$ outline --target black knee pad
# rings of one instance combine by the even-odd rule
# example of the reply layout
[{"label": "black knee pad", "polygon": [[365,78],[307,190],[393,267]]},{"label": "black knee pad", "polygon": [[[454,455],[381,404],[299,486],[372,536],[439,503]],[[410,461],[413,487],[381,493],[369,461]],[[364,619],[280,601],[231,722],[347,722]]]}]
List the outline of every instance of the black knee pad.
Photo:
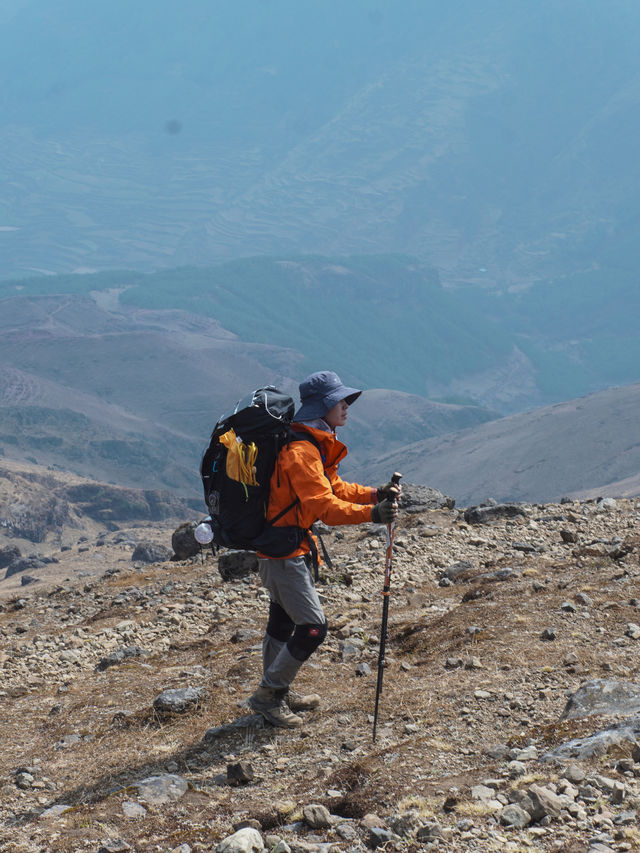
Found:
[{"label": "black knee pad", "polygon": [[296,626],[292,636],[287,643],[288,650],[293,657],[301,661],[305,661],[323,641],[327,634],[328,624],[327,622],[320,624],[305,624]]},{"label": "black knee pad", "polygon": [[274,639],[280,642],[285,642],[290,638],[294,628],[294,623],[280,605],[273,601],[270,603],[269,616],[266,631],[266,633]]}]

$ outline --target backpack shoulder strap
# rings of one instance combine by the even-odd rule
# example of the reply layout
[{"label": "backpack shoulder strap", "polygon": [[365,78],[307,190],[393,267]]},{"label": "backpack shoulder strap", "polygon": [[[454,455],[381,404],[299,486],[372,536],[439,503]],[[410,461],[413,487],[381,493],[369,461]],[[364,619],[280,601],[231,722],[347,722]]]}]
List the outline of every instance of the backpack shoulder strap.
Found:
[{"label": "backpack shoulder strap", "polygon": [[[324,462],[320,445],[314,437],[307,433],[297,432],[291,429],[289,431],[292,441],[303,440],[311,443],[315,446]],[[324,560],[330,570],[333,570],[333,564],[322,537],[320,533],[316,533],[322,549]],[[314,568],[316,582],[318,579],[318,559],[317,550],[314,546],[313,537],[309,534],[309,540],[311,544]],[[333,487],[325,471],[325,475],[333,491]],[[296,502],[300,502],[298,497]]]}]

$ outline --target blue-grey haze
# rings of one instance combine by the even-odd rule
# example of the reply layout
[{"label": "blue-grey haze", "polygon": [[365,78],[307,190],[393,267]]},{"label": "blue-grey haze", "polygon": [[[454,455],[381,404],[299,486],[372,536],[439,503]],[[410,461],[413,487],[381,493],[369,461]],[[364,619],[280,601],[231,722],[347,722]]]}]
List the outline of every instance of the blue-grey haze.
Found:
[{"label": "blue-grey haze", "polygon": [[[336,312],[345,298],[340,321],[319,324],[306,349],[295,316],[320,316],[322,293],[298,307],[305,279],[272,275],[272,261],[228,267],[203,276],[203,307],[242,337],[299,348],[312,363],[320,334],[352,377],[422,393],[466,390],[488,406],[495,402],[463,374],[498,368],[516,347],[528,365],[532,388],[504,407],[534,405],[638,379],[638,266],[640,95],[640,7],[635,0],[538,0],[433,2],[429,0],[224,0],[92,0],[5,0],[0,9],[0,278],[123,268],[147,272],[178,267],[203,267],[248,257],[363,257],[383,254],[405,256],[396,266],[380,260],[378,272],[388,273],[387,294],[378,274],[369,293],[360,276],[342,277],[327,298]],[[363,361],[348,339],[376,341],[388,317],[406,333],[398,362]],[[194,308],[191,276],[167,272],[168,278],[149,278],[154,294],[132,291],[124,298],[148,304],[179,303],[181,288]],[[236,307],[258,287],[256,268],[263,275],[268,307],[280,309],[266,316],[260,299],[245,313]],[[425,274],[417,297],[406,291],[412,256]],[[220,275],[228,275],[232,294],[219,289]],[[410,363],[407,352],[420,353],[421,363]]]}]

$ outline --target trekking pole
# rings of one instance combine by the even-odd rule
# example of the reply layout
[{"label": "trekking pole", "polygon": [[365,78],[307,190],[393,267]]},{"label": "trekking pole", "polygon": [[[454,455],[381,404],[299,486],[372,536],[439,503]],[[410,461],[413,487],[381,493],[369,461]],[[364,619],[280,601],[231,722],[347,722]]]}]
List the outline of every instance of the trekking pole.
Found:
[{"label": "trekking pole", "polygon": [[[381,631],[378,662],[377,680],[373,728],[373,740],[375,743],[378,714],[379,701],[382,689],[387,633],[390,587],[392,568],[392,553],[395,522],[390,522],[387,527],[387,543],[383,592],[383,605]],[[398,486],[402,475],[396,472],[391,476],[391,482]]]}]

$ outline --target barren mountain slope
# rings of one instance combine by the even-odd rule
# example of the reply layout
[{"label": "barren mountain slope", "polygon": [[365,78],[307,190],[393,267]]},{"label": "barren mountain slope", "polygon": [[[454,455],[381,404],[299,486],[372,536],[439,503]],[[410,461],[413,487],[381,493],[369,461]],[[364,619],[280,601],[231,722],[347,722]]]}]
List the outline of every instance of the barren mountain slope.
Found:
[{"label": "barren mountain slope", "polygon": [[[364,473],[369,479],[376,479],[395,469],[400,471],[413,482],[430,484],[464,503],[481,501],[489,497],[504,500],[550,501],[575,492],[607,490],[607,494],[638,494],[633,481],[640,471],[640,442],[638,438],[640,407],[640,383],[618,388],[614,388],[574,400],[497,420],[459,432],[422,441],[380,457],[375,465],[366,466]],[[621,480],[628,481],[617,491],[615,484]]]},{"label": "barren mountain slope", "polygon": [[[322,709],[306,713],[303,730],[283,731],[266,727],[238,705],[257,684],[267,601],[253,574],[237,582],[223,582],[212,554],[175,562],[132,562],[133,547],[141,538],[168,545],[174,525],[104,527],[64,552],[48,546],[59,560],[58,577],[17,587],[16,575],[0,583],[0,688],[2,692],[0,841],[5,851],[150,850],[210,851],[245,820],[258,831],[258,844],[272,848],[283,838],[294,853],[360,851],[376,846],[410,852],[431,844],[446,851],[569,851],[638,849],[640,797],[639,717],[638,600],[639,500],[504,508],[475,525],[462,511],[405,504],[396,531],[387,659],[376,743],[371,738],[384,554],[384,527],[336,528],[326,536],[336,568],[322,571],[320,587],[330,625],[329,637],[301,672],[298,687],[322,694]],[[165,713],[156,699],[167,688],[192,701]],[[620,721],[627,727],[599,737],[590,755],[587,737]],[[576,694],[571,712],[563,718],[568,693]],[[0,533],[0,548],[12,541]]]},{"label": "barren mountain slope", "polygon": [[[289,347],[246,342],[224,329],[216,320],[177,309],[152,310],[122,305],[115,290],[96,290],[90,295],[64,293],[2,300],[0,330],[0,449],[8,458],[28,460],[131,487],[170,489],[191,499],[201,494],[197,467],[215,422],[249,391],[272,382],[298,400],[298,384],[305,371],[303,354]],[[356,429],[344,433],[354,452],[347,470],[351,471],[371,454],[418,437],[448,431],[456,425],[482,422],[492,415],[477,406],[442,406],[415,395],[376,390],[364,395]]]}]

